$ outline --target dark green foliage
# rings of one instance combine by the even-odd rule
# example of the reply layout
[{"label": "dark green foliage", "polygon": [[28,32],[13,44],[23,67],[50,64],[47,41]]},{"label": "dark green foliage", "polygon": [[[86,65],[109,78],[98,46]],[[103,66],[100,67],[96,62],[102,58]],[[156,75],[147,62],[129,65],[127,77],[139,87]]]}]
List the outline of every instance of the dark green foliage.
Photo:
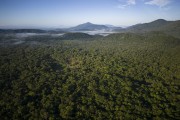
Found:
[{"label": "dark green foliage", "polygon": [[125,33],[121,34],[113,34],[103,38],[99,38],[93,41],[77,40],[54,40],[53,43],[41,40],[39,44],[29,44],[29,43],[3,47],[0,48],[0,116],[2,120],[19,119],[47,119],[51,120],[58,119],[120,119],[124,120],[129,119],[180,119],[180,107],[179,103],[180,99],[179,95],[180,79],[180,40],[162,33],[156,32],[140,34]]}]

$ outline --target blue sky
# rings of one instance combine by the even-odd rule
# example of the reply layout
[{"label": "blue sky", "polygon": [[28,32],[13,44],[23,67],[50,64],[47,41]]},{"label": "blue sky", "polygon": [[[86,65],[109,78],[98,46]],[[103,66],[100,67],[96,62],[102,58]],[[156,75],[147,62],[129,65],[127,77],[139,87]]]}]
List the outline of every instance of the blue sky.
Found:
[{"label": "blue sky", "polygon": [[14,26],[25,27],[33,26],[34,27],[65,27],[72,26],[83,23],[87,22],[91,22],[97,24],[110,24],[118,26],[127,26],[139,23],[143,23],[152,21],[157,19],[176,20],[180,20],[180,0],[0,0],[0,26],[5,26],[10,27]]}]

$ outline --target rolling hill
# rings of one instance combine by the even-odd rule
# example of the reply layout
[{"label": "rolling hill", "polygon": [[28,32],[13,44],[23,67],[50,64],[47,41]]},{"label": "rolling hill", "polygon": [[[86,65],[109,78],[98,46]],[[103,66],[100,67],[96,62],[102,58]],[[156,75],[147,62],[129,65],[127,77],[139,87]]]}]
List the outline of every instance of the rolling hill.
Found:
[{"label": "rolling hill", "polygon": [[0,33],[46,33],[47,31],[39,29],[0,29]]},{"label": "rolling hill", "polygon": [[129,27],[125,29],[119,30],[119,32],[128,32],[141,33],[155,31],[161,31],[167,34],[180,38],[179,32],[180,30],[180,20],[176,21],[167,21],[163,19],[159,19],[154,21],[153,21],[149,23],[146,23],[134,25]]}]

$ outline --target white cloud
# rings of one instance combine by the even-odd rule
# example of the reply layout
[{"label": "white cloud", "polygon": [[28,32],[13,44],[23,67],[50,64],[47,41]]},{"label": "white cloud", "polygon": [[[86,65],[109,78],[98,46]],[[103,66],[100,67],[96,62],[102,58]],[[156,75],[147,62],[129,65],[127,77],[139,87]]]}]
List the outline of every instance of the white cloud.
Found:
[{"label": "white cloud", "polygon": [[136,0],[128,0],[125,2],[122,1],[124,0],[119,0],[120,3],[122,3],[118,5],[118,8],[124,9],[126,7],[131,5],[135,5],[136,4]]},{"label": "white cloud", "polygon": [[171,0],[152,0],[148,2],[145,2],[145,4],[154,5],[161,7],[163,7],[169,4]]},{"label": "white cloud", "polygon": [[129,5],[135,5],[136,3],[136,1],[134,0],[128,0],[127,3]]}]

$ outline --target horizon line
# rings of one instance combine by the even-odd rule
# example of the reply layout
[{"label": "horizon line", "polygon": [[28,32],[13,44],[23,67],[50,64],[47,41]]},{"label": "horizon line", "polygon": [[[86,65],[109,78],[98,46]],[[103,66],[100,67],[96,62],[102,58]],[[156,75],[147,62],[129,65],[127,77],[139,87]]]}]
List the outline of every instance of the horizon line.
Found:
[{"label": "horizon line", "polygon": [[97,25],[103,25],[108,26],[106,25],[111,25],[115,27],[120,27],[124,28],[139,24],[151,23],[151,22],[159,20],[163,20],[171,22],[172,21],[179,21],[180,19],[174,20],[170,20],[159,18],[160,19],[156,19],[152,21],[148,22],[142,22],[144,23],[140,22],[135,24],[127,25],[119,25],[107,24],[109,23],[105,24],[101,24],[89,22],[90,21],[85,22],[72,26],[60,25],[56,25],[58,26],[54,25],[50,26],[50,25],[45,26],[41,25],[10,25],[0,26],[0,29],[64,29],[77,26],[83,24],[89,23]]}]

